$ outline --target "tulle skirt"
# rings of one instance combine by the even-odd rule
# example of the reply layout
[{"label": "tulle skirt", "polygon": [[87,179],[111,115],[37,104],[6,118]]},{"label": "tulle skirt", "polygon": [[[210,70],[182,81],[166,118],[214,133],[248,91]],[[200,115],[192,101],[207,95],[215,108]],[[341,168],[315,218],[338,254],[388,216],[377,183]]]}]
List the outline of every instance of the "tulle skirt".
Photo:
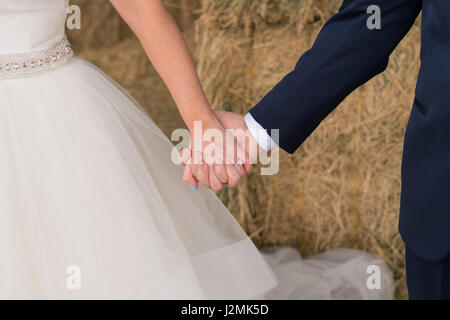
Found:
[{"label": "tulle skirt", "polygon": [[276,288],[265,295],[265,299],[302,300],[387,300],[394,298],[395,286],[392,273],[384,261],[376,256],[360,250],[348,249],[333,249],[304,259],[294,248],[272,248],[264,251],[264,256],[272,268],[278,278],[279,282]]},{"label": "tulle skirt", "polygon": [[172,145],[154,123],[120,87],[88,62],[78,59],[72,63],[40,77],[0,81],[0,298],[51,299],[81,298],[91,299],[244,299],[259,296],[276,285],[276,277],[249,238],[214,194],[204,189],[193,191],[181,181],[182,169],[171,162]]}]

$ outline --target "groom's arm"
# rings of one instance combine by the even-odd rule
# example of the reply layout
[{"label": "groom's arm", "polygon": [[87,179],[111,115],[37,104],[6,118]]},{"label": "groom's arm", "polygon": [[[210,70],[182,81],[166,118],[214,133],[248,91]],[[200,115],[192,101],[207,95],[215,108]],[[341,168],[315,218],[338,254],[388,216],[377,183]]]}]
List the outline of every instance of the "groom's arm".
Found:
[{"label": "groom's arm", "polygon": [[[271,129],[279,129],[279,146],[288,152],[293,153],[331,111],[349,94],[355,89],[373,77],[386,69],[390,54],[412,26],[422,7],[422,0],[345,0],[338,13],[329,20],[319,34],[312,48],[301,57],[294,70],[290,73],[255,106],[246,117],[247,126],[263,147],[270,145],[260,134],[255,136],[258,128]],[[378,5],[381,10],[381,29],[370,30],[367,26],[367,20],[370,15],[367,10],[370,5]]]}]

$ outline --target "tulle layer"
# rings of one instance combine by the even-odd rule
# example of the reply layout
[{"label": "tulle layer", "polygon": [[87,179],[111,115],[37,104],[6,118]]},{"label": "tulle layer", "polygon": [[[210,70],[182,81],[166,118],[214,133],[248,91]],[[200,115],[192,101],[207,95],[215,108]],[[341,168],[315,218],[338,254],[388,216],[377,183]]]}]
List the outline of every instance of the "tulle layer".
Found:
[{"label": "tulle layer", "polygon": [[392,273],[383,260],[363,251],[350,249],[334,249],[303,259],[296,249],[290,248],[269,249],[264,256],[279,279],[279,285],[265,296],[269,299],[278,299],[289,300],[300,299],[305,300],[309,299],[320,300],[366,300],[393,299],[395,287]]},{"label": "tulle layer", "polygon": [[203,189],[194,192],[181,181],[181,169],[173,164],[170,159],[172,145],[147,115],[117,85],[89,63],[79,59],[69,65],[43,76],[0,82],[0,215],[0,298],[191,299],[243,299],[260,295],[274,287],[276,280],[270,268],[241,228],[213,193]]}]

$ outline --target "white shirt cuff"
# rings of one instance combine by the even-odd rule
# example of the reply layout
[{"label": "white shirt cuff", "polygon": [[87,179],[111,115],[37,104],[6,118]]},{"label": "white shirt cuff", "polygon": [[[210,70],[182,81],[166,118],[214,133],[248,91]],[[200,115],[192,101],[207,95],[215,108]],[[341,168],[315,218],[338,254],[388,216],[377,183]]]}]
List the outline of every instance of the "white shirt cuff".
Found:
[{"label": "white shirt cuff", "polygon": [[247,113],[244,118],[246,124],[250,132],[261,148],[265,150],[266,152],[272,149],[274,142],[270,136],[264,128],[254,119],[250,113]]}]

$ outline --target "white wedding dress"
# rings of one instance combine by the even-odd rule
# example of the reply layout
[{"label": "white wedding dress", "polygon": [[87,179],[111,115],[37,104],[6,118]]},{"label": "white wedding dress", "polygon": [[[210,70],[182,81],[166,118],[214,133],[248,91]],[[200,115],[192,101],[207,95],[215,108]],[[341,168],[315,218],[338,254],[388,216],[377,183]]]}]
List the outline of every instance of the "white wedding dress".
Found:
[{"label": "white wedding dress", "polygon": [[[373,257],[357,251],[343,257],[345,261],[325,261],[317,265],[301,262],[300,256],[284,262],[287,249],[263,257],[227,210],[212,192],[202,189],[194,192],[181,181],[181,169],[170,161],[172,145],[153,122],[119,86],[91,64],[74,56],[64,35],[67,0],[9,0],[0,2],[0,298],[45,299],[243,299],[264,296],[274,298],[389,298],[392,293],[390,287],[375,294],[366,294],[365,279],[357,279],[355,286],[350,279],[358,272],[365,275],[367,263],[385,264]],[[386,270],[383,283],[390,285],[390,273]],[[269,263],[280,278],[280,285],[275,288],[277,281]],[[325,270],[341,270],[334,274]]]}]

